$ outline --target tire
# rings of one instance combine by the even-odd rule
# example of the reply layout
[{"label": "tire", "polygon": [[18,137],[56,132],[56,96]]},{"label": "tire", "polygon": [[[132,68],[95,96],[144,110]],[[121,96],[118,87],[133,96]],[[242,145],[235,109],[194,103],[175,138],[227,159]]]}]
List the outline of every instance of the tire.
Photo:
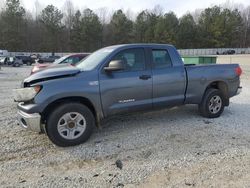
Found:
[{"label": "tire", "polygon": [[77,103],[67,103],[61,105],[54,109],[50,115],[49,115],[46,127],[46,131],[49,138],[55,145],[63,147],[72,146],[78,145],[88,140],[92,133],[95,123],[95,119],[92,113],[89,108],[84,105]]},{"label": "tire", "polygon": [[13,66],[14,67],[18,67],[21,66],[17,63],[14,63]]},{"label": "tire", "polygon": [[31,66],[32,64],[32,63],[28,61],[26,64],[28,65],[26,66]]},{"label": "tire", "polygon": [[221,91],[220,90],[211,88],[206,91],[204,95],[201,103],[199,106],[199,111],[202,116],[208,118],[218,118],[223,113],[225,105],[225,99]]}]

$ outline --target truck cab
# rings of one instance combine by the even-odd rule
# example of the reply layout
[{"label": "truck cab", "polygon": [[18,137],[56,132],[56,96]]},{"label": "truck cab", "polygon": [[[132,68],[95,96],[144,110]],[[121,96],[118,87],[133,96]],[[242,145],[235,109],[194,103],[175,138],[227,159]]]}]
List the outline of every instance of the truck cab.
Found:
[{"label": "truck cab", "polygon": [[[100,67],[99,76],[100,92],[103,103],[102,104],[105,117],[106,116],[122,112],[120,113],[149,109],[164,106],[181,105],[184,101],[184,96],[186,84],[186,75],[183,64],[180,58],[170,58],[176,56],[176,51],[173,47],[164,45],[164,46],[159,45],[152,47],[131,46],[130,48],[121,48],[113,53],[116,54],[112,56]],[[104,68],[114,61],[120,61],[124,66],[123,70],[113,71],[105,70]]]}]

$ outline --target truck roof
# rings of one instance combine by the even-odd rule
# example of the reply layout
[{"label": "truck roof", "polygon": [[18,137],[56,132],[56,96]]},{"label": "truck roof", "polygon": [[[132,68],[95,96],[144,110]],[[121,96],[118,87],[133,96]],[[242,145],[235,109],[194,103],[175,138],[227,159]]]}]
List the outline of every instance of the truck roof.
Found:
[{"label": "truck roof", "polygon": [[132,44],[122,44],[114,45],[106,47],[106,48],[110,48],[115,49],[125,47],[153,47],[151,48],[160,47],[164,47],[169,46],[167,47],[172,47],[174,46],[169,44],[165,44],[149,43],[134,43]]}]

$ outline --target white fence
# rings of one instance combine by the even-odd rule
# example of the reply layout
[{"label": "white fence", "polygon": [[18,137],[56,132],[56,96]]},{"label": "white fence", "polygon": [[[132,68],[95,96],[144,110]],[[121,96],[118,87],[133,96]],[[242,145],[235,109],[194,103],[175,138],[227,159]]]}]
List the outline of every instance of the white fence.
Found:
[{"label": "white fence", "polygon": [[195,56],[198,55],[216,55],[217,53],[221,54],[226,51],[229,50],[235,50],[236,54],[250,54],[250,48],[213,48],[211,49],[180,49],[178,50],[181,55]]},{"label": "white fence", "polygon": [[[9,52],[10,57],[11,56],[23,55],[27,56],[26,55],[28,56],[34,54],[38,54],[44,57],[48,56],[52,56],[52,53],[46,52]],[[54,53],[54,55],[59,56],[63,56],[71,53],[69,52],[62,52],[58,53]]]}]

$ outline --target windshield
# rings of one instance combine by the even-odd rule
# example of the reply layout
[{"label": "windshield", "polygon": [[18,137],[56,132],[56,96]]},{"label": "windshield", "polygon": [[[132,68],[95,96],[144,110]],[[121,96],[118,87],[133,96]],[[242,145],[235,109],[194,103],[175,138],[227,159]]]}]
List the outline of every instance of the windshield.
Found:
[{"label": "windshield", "polygon": [[80,68],[81,70],[86,71],[92,70],[106,58],[113,50],[113,48],[104,48],[102,49],[101,49],[95,52],[88,56],[77,64],[76,67]]},{"label": "windshield", "polygon": [[65,60],[67,57],[68,59],[68,55],[66,56],[64,56],[60,58],[55,60],[53,63],[54,64],[58,64]]}]

